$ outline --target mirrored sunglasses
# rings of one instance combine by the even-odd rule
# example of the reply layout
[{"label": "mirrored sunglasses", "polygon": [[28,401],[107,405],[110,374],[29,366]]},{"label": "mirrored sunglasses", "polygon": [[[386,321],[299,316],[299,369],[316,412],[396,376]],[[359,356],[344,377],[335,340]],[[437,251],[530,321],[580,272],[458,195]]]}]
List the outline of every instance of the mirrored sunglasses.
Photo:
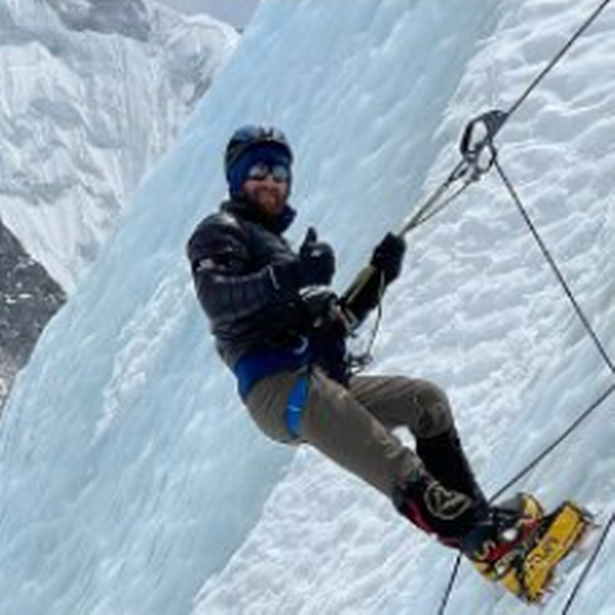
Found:
[{"label": "mirrored sunglasses", "polygon": [[247,176],[247,180],[251,180],[262,181],[271,175],[274,181],[280,183],[290,181],[290,170],[287,166],[279,164],[270,165],[264,162],[260,162],[253,165],[249,170]]}]

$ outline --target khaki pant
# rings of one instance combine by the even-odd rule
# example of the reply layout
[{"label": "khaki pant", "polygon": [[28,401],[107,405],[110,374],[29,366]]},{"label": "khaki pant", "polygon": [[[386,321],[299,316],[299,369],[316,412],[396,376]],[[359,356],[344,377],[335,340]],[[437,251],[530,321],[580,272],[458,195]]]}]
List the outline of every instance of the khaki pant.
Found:
[{"label": "khaki pant", "polygon": [[454,427],[452,415],[446,395],[434,385],[424,380],[415,380],[404,377],[370,376],[357,376],[352,379],[347,389],[328,378],[317,368],[310,373],[308,395],[301,418],[300,439],[295,439],[289,434],[285,420],[288,398],[298,376],[289,372],[283,372],[259,381],[248,396],[246,403],[252,417],[263,432],[275,441],[292,444],[308,443],[391,498],[396,486],[401,486],[412,473],[422,465],[413,450],[405,446],[391,431],[397,427],[407,427],[415,438],[427,438],[443,434]]}]

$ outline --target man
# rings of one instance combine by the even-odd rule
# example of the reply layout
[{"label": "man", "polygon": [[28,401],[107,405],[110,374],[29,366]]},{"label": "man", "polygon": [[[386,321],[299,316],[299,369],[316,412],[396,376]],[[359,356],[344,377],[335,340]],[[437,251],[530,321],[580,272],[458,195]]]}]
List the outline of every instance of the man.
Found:
[{"label": "man", "polygon": [[[351,375],[344,340],[380,302],[384,289],[399,276],[405,248],[404,239],[389,233],[373,251],[368,274],[339,299],[329,288],[336,268],[333,247],[319,240],[314,229],[309,229],[297,253],[283,237],[296,215],[287,202],[291,190],[293,153],[281,131],[258,126],[246,126],[236,131],[226,148],[225,167],[230,197],[217,212],[205,218],[194,231],[187,248],[198,298],[210,321],[219,354],[237,378],[239,392],[254,421],[269,438],[287,444],[309,444],[383,493],[402,515],[449,546],[460,549],[474,560],[487,561],[507,548],[500,538],[504,529],[519,525],[519,511],[490,507],[475,480],[459,442],[447,396],[433,383],[402,377]],[[406,426],[416,440],[416,452],[402,444],[391,430]]]}]

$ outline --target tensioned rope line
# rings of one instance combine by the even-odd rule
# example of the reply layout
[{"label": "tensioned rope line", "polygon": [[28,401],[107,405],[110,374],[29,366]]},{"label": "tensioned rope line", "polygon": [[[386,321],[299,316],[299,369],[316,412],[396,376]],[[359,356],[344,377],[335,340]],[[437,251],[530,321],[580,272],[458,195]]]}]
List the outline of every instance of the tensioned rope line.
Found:
[{"label": "tensioned rope line", "polygon": [[586,409],[570,424],[566,430],[523,468],[493,494],[489,499],[493,501],[500,497],[513,486],[526,476],[558,447],[591,415],[609,397],[615,392],[615,383],[613,383]]},{"label": "tensioned rope line", "polygon": [[553,58],[545,68],[533,81],[507,112],[507,120],[520,107],[539,84],[553,68],[563,57],[577,40],[597,18],[610,2],[612,0],[604,0],[594,11],[561,49]]},{"label": "tensioned rope line", "polygon": [[[421,204],[417,206],[416,211],[397,233],[402,237],[434,217],[465,192],[470,185],[478,181],[492,168],[497,156],[497,152],[493,143],[493,138],[536,88],[562,59],[576,41],[598,17],[612,0],[604,0],[570,37],[567,41],[509,108],[508,111],[492,110],[471,121],[465,129],[460,146],[462,157],[443,182],[434,189]],[[382,292],[378,298],[379,316],[373,327],[368,348],[362,355],[360,370],[371,360],[371,349],[379,331],[381,311]],[[472,138],[476,129],[481,126],[487,132],[484,137],[473,143]],[[369,266],[365,272],[364,281],[370,278]],[[360,282],[354,291],[361,287]],[[456,185],[461,181],[461,186]]]},{"label": "tensioned rope line", "polygon": [[578,594],[580,589],[597,559],[602,547],[603,546],[615,520],[615,513],[612,513],[600,536],[599,540],[594,549],[589,559],[585,565],[579,578],[575,584],[562,611],[561,615],[567,615]]},{"label": "tensioned rope line", "polygon": [[519,195],[509,178],[506,174],[497,158],[494,161],[494,166],[528,228],[539,247],[544,257],[553,271],[586,331],[591,338],[604,361],[612,373],[615,375],[615,366],[607,351],[580,305],[560,269],[541,236],[523,204]]},{"label": "tensioned rope line", "polygon": [[[567,439],[571,436],[582,423],[611,395],[615,392],[615,382],[605,390],[599,398],[595,401],[553,442],[507,482],[494,493],[489,499],[490,502],[494,501],[528,474],[542,461],[546,458]],[[457,554],[453,568],[438,611],[438,615],[444,614],[458,574],[462,558],[460,554]]]},{"label": "tensioned rope line", "polygon": [[[416,213],[407,221],[399,232],[402,237],[433,217],[456,199],[472,183],[478,180],[487,171],[491,168],[491,163],[481,169],[478,163],[481,151],[490,145],[493,138],[511,117],[518,110],[531,94],[563,58],[574,44],[599,16],[612,0],[603,0],[600,4],[572,35],[509,108],[505,111],[498,111],[496,116],[492,113],[493,124],[487,127],[489,132],[488,136],[480,142],[478,150],[472,153],[472,157],[468,160],[467,151],[460,160],[441,184],[437,186],[417,209]],[[448,194],[456,183],[462,179],[464,184],[451,194]]]},{"label": "tensioned rope line", "polygon": [[[514,188],[508,179],[497,159],[497,152],[493,145],[493,138],[512,114],[516,112],[531,93],[564,56],[575,42],[597,18],[612,0],[604,0],[602,2],[525,90],[507,112],[493,112],[477,119],[496,119],[492,126],[485,121],[487,134],[472,153],[473,158],[467,161],[467,165],[475,164],[475,169],[465,187],[472,181],[476,181],[494,165],[529,227],[531,232],[564,289],[575,310],[611,372],[615,375],[615,365],[589,322],[566,281],[524,208]],[[567,430],[491,498],[492,500],[498,497],[528,473],[575,431],[580,424],[596,410],[615,390],[613,383],[594,403],[579,416]],[[438,614],[443,615],[453,590],[461,562],[461,556],[457,555],[456,560],[439,609]],[[431,217],[425,215],[425,208],[432,205],[429,200],[403,229],[402,234],[406,233]],[[485,168],[479,170],[477,161],[483,148],[488,148],[492,158]],[[463,162],[456,166],[453,172],[442,185],[440,190],[444,190],[463,169]],[[563,614],[567,613],[568,607],[580,587],[593,560],[593,557],[574,589],[573,594]],[[469,143],[473,123],[470,123],[462,140],[462,155],[464,147],[469,150]],[[610,528],[613,516],[604,534],[603,539]],[[434,214],[443,209],[441,205]]]}]

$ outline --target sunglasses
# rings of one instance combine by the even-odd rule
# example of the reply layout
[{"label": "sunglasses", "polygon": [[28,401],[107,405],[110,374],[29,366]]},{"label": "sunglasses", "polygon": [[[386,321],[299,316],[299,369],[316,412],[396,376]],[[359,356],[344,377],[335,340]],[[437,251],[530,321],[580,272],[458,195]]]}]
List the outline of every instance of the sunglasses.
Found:
[{"label": "sunglasses", "polygon": [[270,165],[264,162],[260,162],[253,165],[249,170],[247,176],[247,180],[264,181],[270,174],[274,181],[278,183],[289,182],[291,173],[289,168],[287,166],[280,164],[276,164]]}]

